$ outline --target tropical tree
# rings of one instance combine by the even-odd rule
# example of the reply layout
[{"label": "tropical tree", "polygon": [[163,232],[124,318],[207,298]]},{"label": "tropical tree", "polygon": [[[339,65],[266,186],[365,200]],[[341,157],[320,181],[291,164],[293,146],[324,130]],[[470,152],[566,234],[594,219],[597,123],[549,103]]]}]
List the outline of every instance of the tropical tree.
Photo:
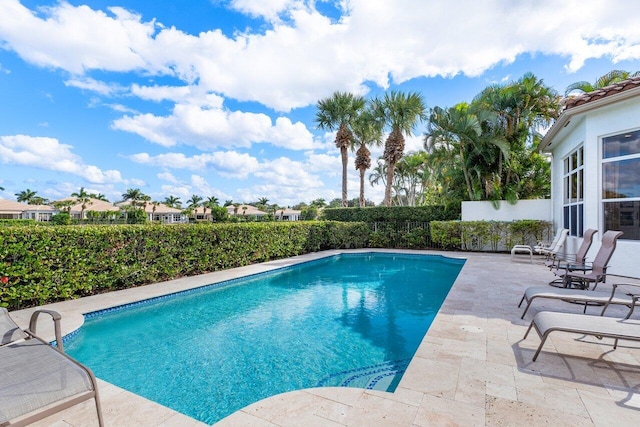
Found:
[{"label": "tropical tree", "polygon": [[108,202],[109,201],[105,195],[101,193],[90,193],[89,196],[90,197],[94,199]]},{"label": "tropical tree", "polygon": [[188,203],[188,207],[194,211],[199,207],[203,199],[201,196],[193,194],[191,197],[187,202]]},{"label": "tropical tree", "polygon": [[621,70],[613,70],[596,79],[594,83],[583,81],[574,82],[567,87],[565,91],[565,96],[567,96],[573,92],[588,93],[611,85],[630,78],[640,76],[640,71],[632,72]]},{"label": "tropical tree", "polygon": [[75,203],[73,200],[64,200],[60,201],[57,201],[53,203],[54,206],[57,210],[62,211],[69,213],[71,209],[72,205],[73,207]]},{"label": "tropical tree", "polygon": [[544,196],[546,189],[535,189],[530,193],[523,191],[526,186],[522,178],[529,168],[548,168],[548,163],[536,150],[536,142],[541,138],[540,130],[549,126],[559,115],[561,97],[532,73],[525,73],[519,80],[503,85],[490,86],[480,93],[473,101],[472,105],[475,110],[486,110],[496,115],[497,119],[483,123],[483,132],[487,137],[482,142],[489,143],[497,135],[505,139],[508,145],[508,152],[497,143],[487,149],[490,151],[500,149],[506,156],[493,155],[497,160],[497,166],[494,170],[493,179],[485,185],[487,199],[494,200],[505,199],[513,203],[519,198],[532,198]]},{"label": "tropical tree", "polygon": [[268,205],[269,199],[265,197],[261,197],[256,203],[256,207],[261,210],[266,210]]},{"label": "tropical tree", "polygon": [[326,206],[327,204],[324,198],[319,198],[314,200],[309,204],[312,206],[314,206],[318,208],[322,208]]},{"label": "tropical tree", "polygon": [[33,191],[29,189],[25,189],[27,190],[20,191],[19,193],[15,193],[16,199],[19,202],[23,202],[29,204],[37,204],[33,202],[36,197],[37,191]]},{"label": "tropical tree", "polygon": [[130,201],[131,205],[131,206],[136,207],[138,204],[145,196],[140,189],[136,188],[131,188],[126,190],[126,192],[122,194],[123,201]]},{"label": "tropical tree", "polygon": [[375,99],[373,102],[373,108],[376,114],[385,124],[390,129],[390,133],[385,142],[383,157],[387,165],[387,172],[384,201],[384,205],[391,206],[391,191],[394,178],[395,168],[397,163],[402,157],[404,153],[405,141],[405,136],[410,136],[417,125],[426,118],[424,101],[421,95],[416,92],[410,93],[392,91],[385,94],[382,99]]},{"label": "tropical tree", "polygon": [[209,196],[207,199],[207,204],[211,207],[215,206],[219,206],[219,200],[217,197],[213,196]]},{"label": "tropical tree", "polygon": [[355,168],[359,171],[360,179],[359,207],[363,207],[366,205],[365,196],[365,178],[366,170],[371,167],[371,153],[367,146],[379,146],[382,142],[383,121],[375,115],[371,108],[367,108],[360,113],[354,120],[352,124],[352,129],[354,140],[352,148],[357,147],[355,163]]},{"label": "tropical tree", "polygon": [[479,118],[470,111],[467,104],[463,103],[448,109],[434,107],[431,111],[425,136],[425,149],[431,153],[438,150],[450,153],[452,159],[457,160],[457,164],[464,176],[464,183],[467,193],[468,200],[476,200],[474,188],[472,181],[472,174],[470,170],[473,166],[469,158],[469,153],[473,151],[482,133],[482,129]]},{"label": "tropical tree", "polygon": [[166,196],[163,202],[166,206],[179,209],[181,206],[181,202],[179,197],[173,196]]},{"label": "tropical tree", "polygon": [[347,176],[348,150],[351,145],[353,136],[350,128],[354,120],[365,106],[366,103],[364,97],[354,95],[350,93],[336,91],[329,97],[318,101],[315,121],[320,129],[328,131],[337,131],[335,141],[336,147],[340,149],[342,164],[342,206],[347,206]]},{"label": "tropical tree", "polygon": [[81,203],[81,211],[80,218],[85,219],[84,212],[89,204],[90,206],[92,203],[90,195],[82,186],[78,192],[71,193],[71,197],[76,197],[76,203]]},{"label": "tropical tree", "polygon": [[224,205],[222,206],[226,207],[230,206],[234,204],[232,200],[225,200]]}]

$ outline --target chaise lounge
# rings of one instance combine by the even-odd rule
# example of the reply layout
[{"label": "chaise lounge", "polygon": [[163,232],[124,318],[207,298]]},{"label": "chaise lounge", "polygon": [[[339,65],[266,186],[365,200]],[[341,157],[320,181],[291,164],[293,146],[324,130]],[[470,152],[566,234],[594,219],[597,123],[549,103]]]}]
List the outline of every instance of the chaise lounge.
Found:
[{"label": "chaise lounge", "polygon": [[564,313],[545,311],[536,314],[523,338],[526,339],[531,329],[535,329],[541,339],[541,342],[532,358],[535,362],[549,335],[553,332],[564,332],[588,335],[600,338],[611,338],[615,339],[613,348],[616,349],[618,340],[640,341],[640,320],[632,319],[630,317],[640,298],[640,294],[632,296],[633,302],[628,314],[624,319],[588,315],[584,314]]},{"label": "chaise lounge", "polygon": [[[4,308],[0,308],[0,426],[25,426],[90,399],[94,399],[97,413],[98,424],[102,427],[103,421],[96,380],[91,371],[64,353],[60,323],[61,316],[57,312],[49,310],[37,310],[32,315],[28,329],[22,331],[9,316],[8,311]],[[42,312],[53,317],[57,348],[51,345],[36,335],[37,318]]]},{"label": "chaise lounge", "polygon": [[525,300],[527,304],[520,319],[524,318],[534,300],[539,298],[546,299],[552,299],[575,303],[580,303],[584,304],[584,314],[589,305],[595,305],[604,306],[600,316],[604,314],[609,305],[624,305],[631,308],[633,304],[633,293],[629,292],[617,292],[620,286],[640,286],[632,284],[613,284],[611,292],[604,291],[586,290],[571,288],[566,288],[554,289],[547,286],[536,286],[527,288],[518,306],[520,308]]}]

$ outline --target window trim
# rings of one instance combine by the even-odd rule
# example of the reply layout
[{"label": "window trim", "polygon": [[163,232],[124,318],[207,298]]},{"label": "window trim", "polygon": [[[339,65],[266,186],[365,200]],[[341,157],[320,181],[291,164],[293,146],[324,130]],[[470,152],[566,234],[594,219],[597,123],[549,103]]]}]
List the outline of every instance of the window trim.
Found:
[{"label": "window trim", "polygon": [[[605,211],[605,204],[610,203],[633,202],[640,202],[640,196],[636,197],[622,198],[604,198],[604,184],[605,180],[604,171],[604,164],[633,159],[640,159],[640,152],[632,154],[627,154],[619,156],[604,158],[604,141],[605,139],[632,132],[640,132],[640,126],[628,129],[620,130],[602,135],[598,139],[598,201],[600,217],[599,223],[603,231],[606,229]],[[631,239],[627,238],[623,235],[620,239],[630,243],[640,243],[640,239]]]},{"label": "window trim", "polygon": [[[585,154],[584,143],[581,143],[562,158],[562,218],[563,226],[570,230],[569,236],[582,237],[584,230],[584,218],[585,194],[584,190],[585,166]],[[569,192],[574,175],[576,180],[576,192],[575,197],[567,197],[569,196],[575,196]],[[575,155],[577,166],[572,165],[574,156]],[[575,229],[571,226],[575,223]],[[566,212],[568,212],[568,219]]]}]

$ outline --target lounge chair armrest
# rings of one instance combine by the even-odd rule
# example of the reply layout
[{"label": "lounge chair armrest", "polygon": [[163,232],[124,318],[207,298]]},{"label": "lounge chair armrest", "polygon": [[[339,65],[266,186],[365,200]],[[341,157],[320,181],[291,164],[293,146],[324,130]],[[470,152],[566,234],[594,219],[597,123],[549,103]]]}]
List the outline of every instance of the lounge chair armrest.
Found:
[{"label": "lounge chair armrest", "polygon": [[569,271],[589,271],[593,269],[593,267],[592,263],[588,263],[587,262],[583,263],[568,263],[565,268]]},{"label": "lounge chair armrest", "polygon": [[37,336],[36,327],[37,329],[37,321],[40,314],[43,313],[47,314],[51,316],[54,323],[54,330],[56,341],[57,346],[60,351],[64,352],[62,337],[61,332],[61,315],[57,312],[53,310],[39,309],[33,312],[29,324],[29,329],[25,331],[34,336]]}]

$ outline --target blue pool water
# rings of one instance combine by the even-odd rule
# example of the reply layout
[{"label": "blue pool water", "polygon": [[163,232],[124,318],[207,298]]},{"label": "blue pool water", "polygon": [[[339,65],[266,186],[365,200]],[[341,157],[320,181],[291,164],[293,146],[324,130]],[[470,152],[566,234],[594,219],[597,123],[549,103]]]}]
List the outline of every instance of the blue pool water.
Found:
[{"label": "blue pool water", "polygon": [[195,290],[190,292],[88,317],[83,327],[65,343],[67,352],[90,367],[98,377],[204,422],[212,423],[251,403],[282,392],[318,386],[352,386],[393,391],[462,267],[464,261],[435,256],[368,253],[340,255]]}]

